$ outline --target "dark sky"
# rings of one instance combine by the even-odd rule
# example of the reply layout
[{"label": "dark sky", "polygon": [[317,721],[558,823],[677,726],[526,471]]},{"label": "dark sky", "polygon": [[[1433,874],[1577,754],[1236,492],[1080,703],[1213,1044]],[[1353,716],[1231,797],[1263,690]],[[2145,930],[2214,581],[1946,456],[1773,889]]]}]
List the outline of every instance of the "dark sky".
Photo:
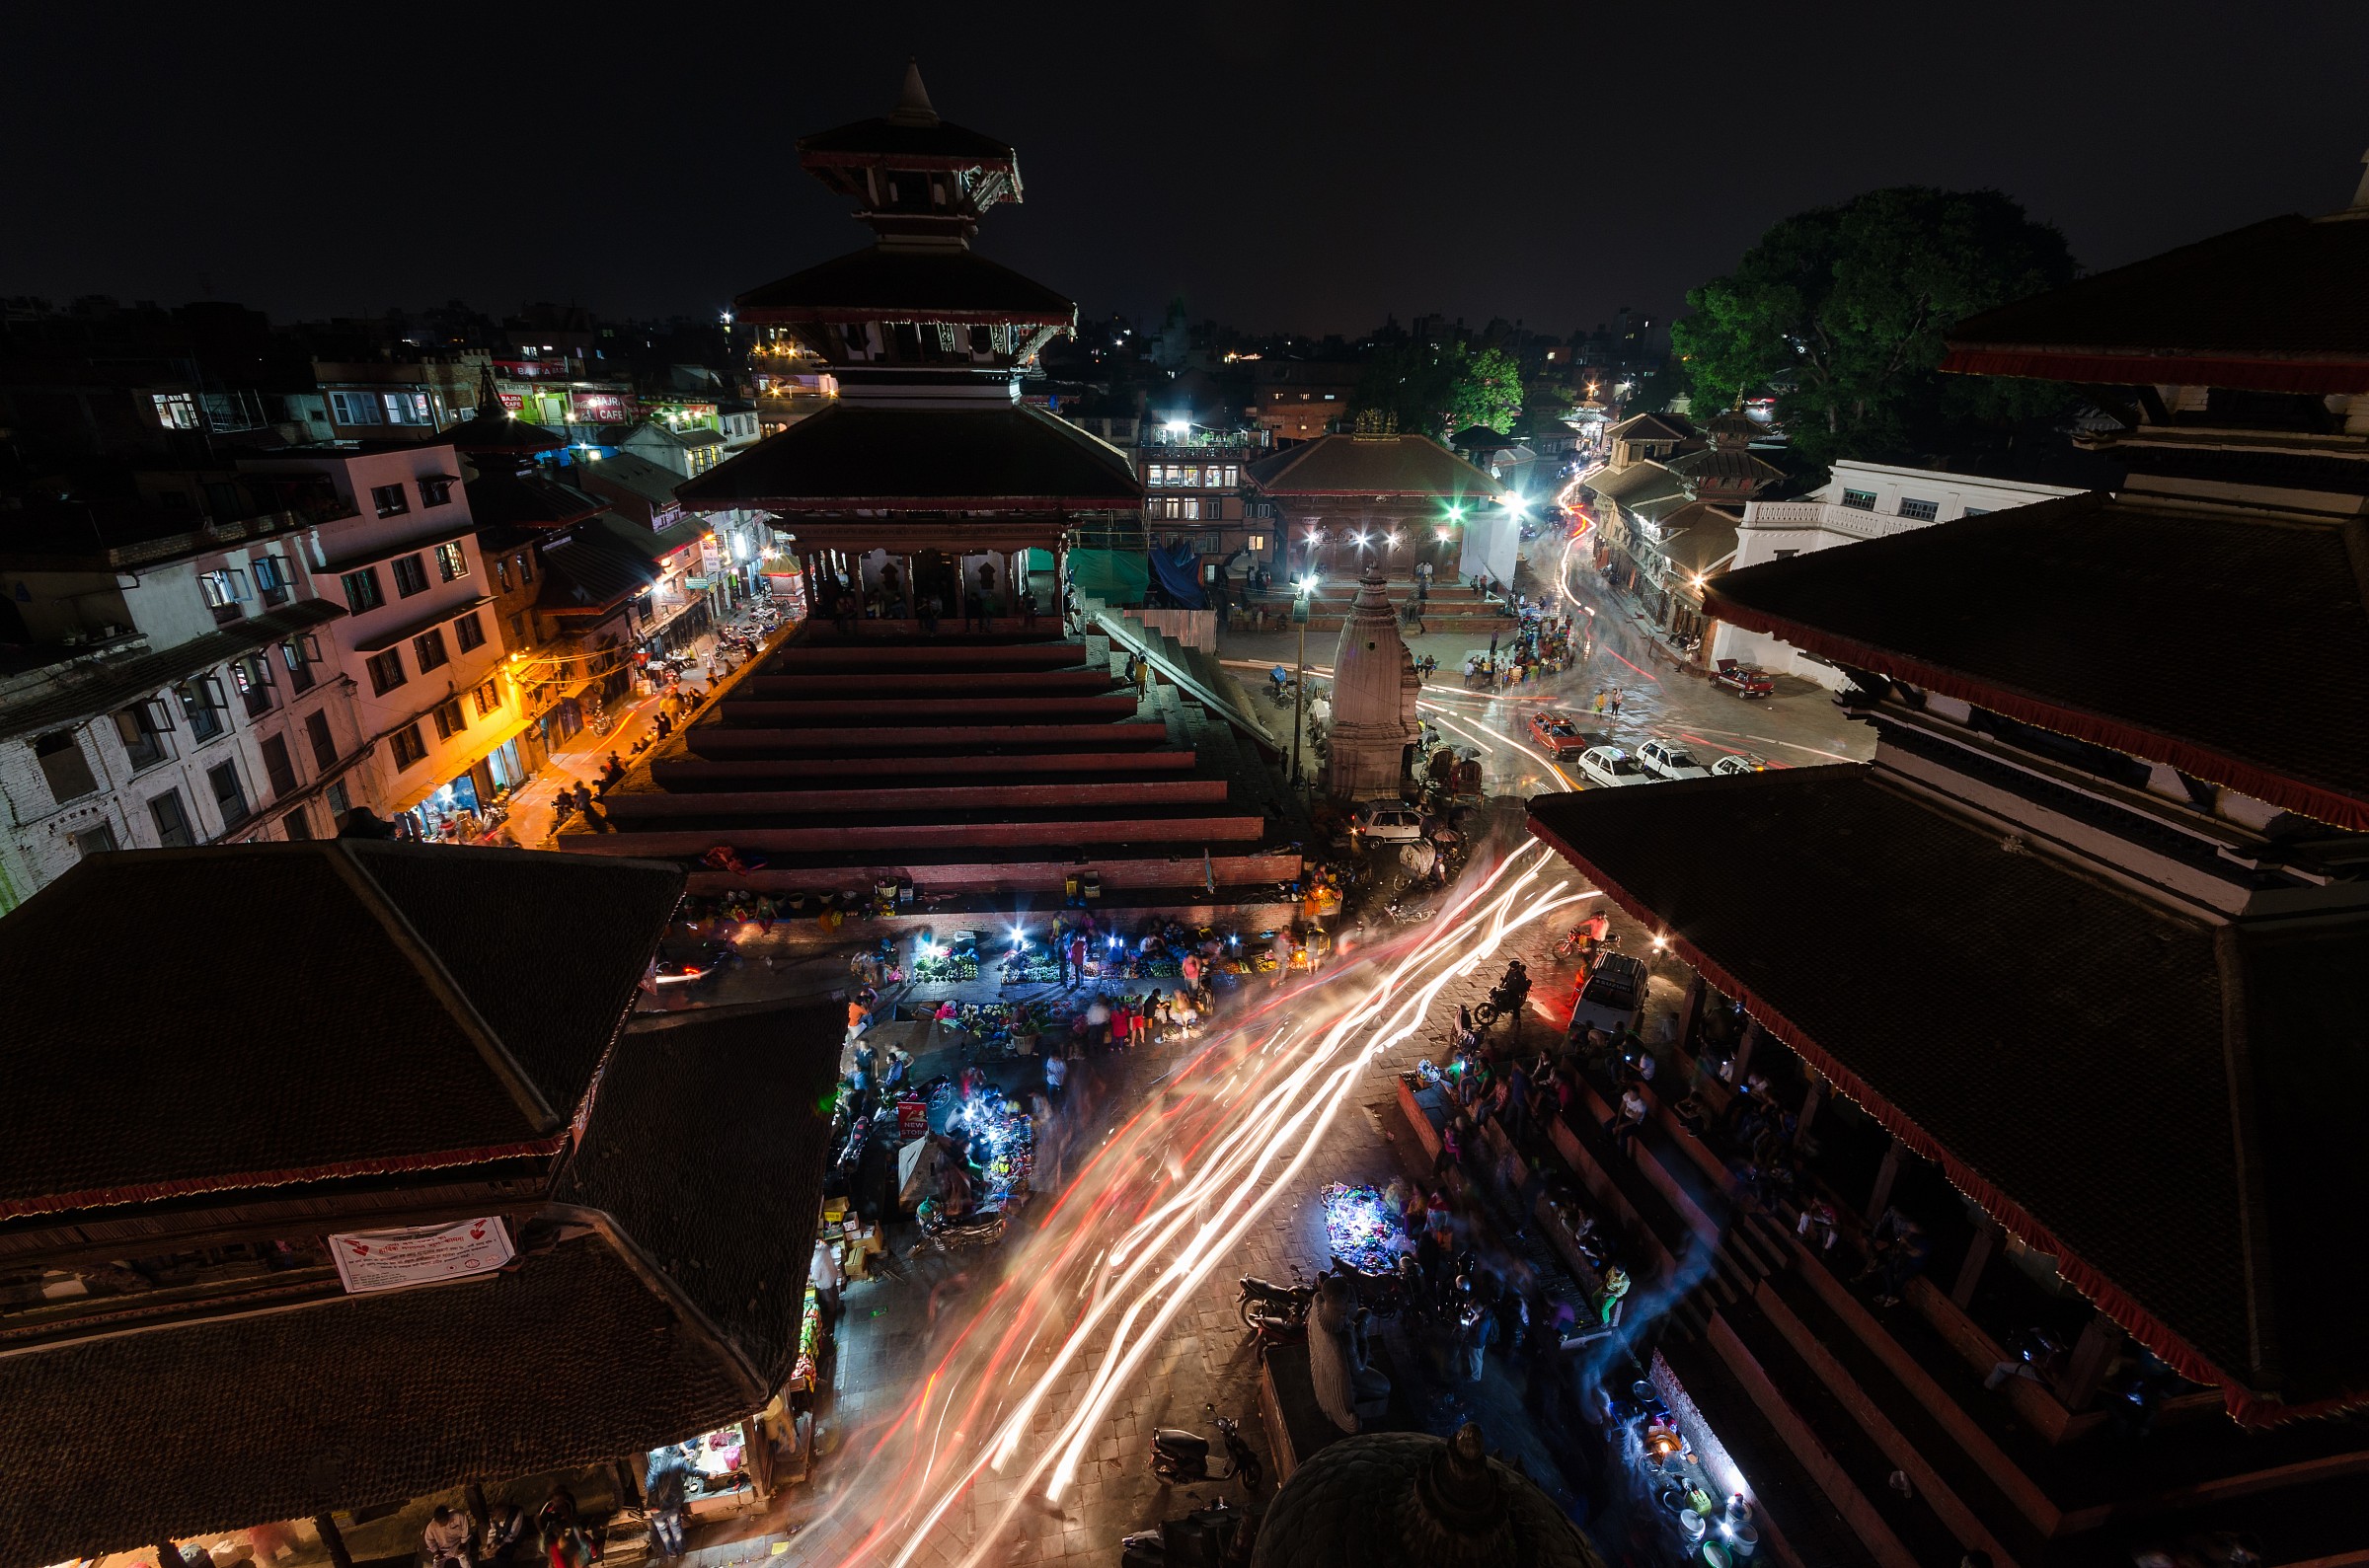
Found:
[{"label": "dark sky", "polygon": [[578,299],[609,315],[710,311],[743,289],[862,244],[865,234],[792,159],[796,134],[883,112],[915,53],[942,114],[1017,145],[1029,199],[988,218],[979,248],[1103,312],[1152,313],[1181,293],[1193,311],[1252,329],[1361,332],[1388,312],[1517,318],[1560,335],[1631,303],[1663,316],[1782,215],[1888,183],[2000,187],[2063,230],[2086,266],[2110,266],[2269,214],[2345,205],[2369,140],[2369,4],[2346,0],[1986,3],[1368,4],[722,4],[273,5],[48,5],[14,7],[0,65],[0,294],[238,299],[283,316],[358,313],[458,297],[498,313],[528,298]]}]

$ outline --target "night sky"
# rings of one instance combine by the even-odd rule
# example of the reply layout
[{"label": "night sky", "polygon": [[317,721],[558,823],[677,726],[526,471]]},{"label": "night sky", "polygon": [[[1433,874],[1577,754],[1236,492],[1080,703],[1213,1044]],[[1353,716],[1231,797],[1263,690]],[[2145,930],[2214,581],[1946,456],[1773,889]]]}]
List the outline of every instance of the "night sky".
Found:
[{"label": "night sky", "polygon": [[737,291],[863,244],[865,232],[792,161],[796,135],[888,109],[908,55],[918,54],[940,113],[1018,146],[1028,199],[987,219],[979,249],[1076,297],[1086,313],[1155,314],[1171,296],[1244,329],[1358,333],[1390,313],[1505,317],[1557,335],[1604,321],[1626,303],[1664,317],[1777,217],[1880,185],[1997,186],[2063,229],[2085,266],[2109,266],[2272,214],[2344,206],[2369,140],[2369,4],[2333,3],[1734,4],[988,5],[536,6],[481,4],[15,7],[0,63],[0,133],[11,152],[0,219],[0,294],[238,299],[286,318],[364,313],[457,297],[498,314],[528,299],[579,300],[608,315],[716,311]]}]

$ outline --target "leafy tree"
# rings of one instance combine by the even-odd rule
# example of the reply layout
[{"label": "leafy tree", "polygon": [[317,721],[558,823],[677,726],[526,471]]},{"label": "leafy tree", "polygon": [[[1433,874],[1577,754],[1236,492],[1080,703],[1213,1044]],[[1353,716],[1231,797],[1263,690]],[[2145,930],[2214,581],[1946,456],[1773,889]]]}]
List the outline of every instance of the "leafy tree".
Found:
[{"label": "leafy tree", "polygon": [[1488,349],[1476,356],[1461,342],[1405,343],[1382,348],[1368,357],[1352,399],[1354,412],[1387,414],[1396,420],[1396,428],[1439,436],[1482,423],[1501,433],[1510,429],[1523,405],[1518,364],[1500,349]]},{"label": "leafy tree", "polygon": [[2000,192],[1896,187],[1870,191],[1848,202],[1796,215],[1773,226],[1730,273],[1689,292],[1690,315],[1673,326],[1673,347],[1683,362],[1695,412],[1707,417],[1780,378],[1778,409],[1796,448],[1816,461],[1893,453],[1932,436],[1953,418],[2003,418],[2038,412],[2063,399],[2062,389],[1971,390],[1937,374],[1949,329],[1968,315],[2068,282],[2077,270],[2061,232],[2028,218],[2020,205]]},{"label": "leafy tree", "polygon": [[1508,433],[1522,410],[1523,399],[1518,362],[1503,350],[1491,347],[1470,357],[1454,384],[1446,422],[1451,432],[1484,425],[1501,435]]}]

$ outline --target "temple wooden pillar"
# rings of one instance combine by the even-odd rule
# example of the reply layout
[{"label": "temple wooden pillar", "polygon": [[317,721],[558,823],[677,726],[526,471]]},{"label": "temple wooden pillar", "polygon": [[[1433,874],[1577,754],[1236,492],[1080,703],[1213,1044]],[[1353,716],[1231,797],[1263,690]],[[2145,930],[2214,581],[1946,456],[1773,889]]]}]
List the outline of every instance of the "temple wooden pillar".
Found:
[{"label": "temple wooden pillar", "polygon": [[2123,1338],[2120,1330],[2103,1311],[2095,1311],[2071,1351],[2057,1388],[2058,1397],[2068,1410],[2077,1412],[2087,1407],[2099,1390]]},{"label": "temple wooden pillar", "polygon": [[1739,1088],[1744,1084],[1750,1062],[1758,1041],[1767,1032],[1758,1021],[1748,1019],[1737,1048],[1732,1059],[1732,1081]]},{"label": "temple wooden pillar", "polygon": [[478,1531],[478,1537],[481,1541],[487,1538],[491,1524],[490,1511],[485,1493],[480,1483],[472,1479],[463,1489],[466,1508]]},{"label": "temple wooden pillar", "polygon": [[1795,1147],[1799,1148],[1808,1135],[1815,1114],[1828,1089],[1825,1081],[1812,1070],[1797,1119],[1794,1139]]},{"label": "temple wooden pillar", "polygon": [[312,1517],[312,1522],[334,1568],[354,1568],[354,1561],[332,1516],[326,1512]]},{"label": "temple wooden pillar", "polygon": [[1969,1306],[1991,1261],[1995,1257],[2004,1232],[1998,1224],[1985,1216],[1978,1225],[1950,1293],[1950,1300],[1961,1308]]},{"label": "temple wooden pillar", "polygon": [[1896,1135],[1888,1147],[1879,1166],[1865,1214],[1867,1220],[1872,1225],[1879,1218],[1888,1205],[1906,1151],[1905,1146]]},{"label": "temple wooden pillar", "polygon": [[1678,1019],[1677,1040],[1679,1047],[1693,1054],[1695,1046],[1695,1032],[1701,1017],[1708,988],[1701,974],[1697,971],[1686,991]]}]

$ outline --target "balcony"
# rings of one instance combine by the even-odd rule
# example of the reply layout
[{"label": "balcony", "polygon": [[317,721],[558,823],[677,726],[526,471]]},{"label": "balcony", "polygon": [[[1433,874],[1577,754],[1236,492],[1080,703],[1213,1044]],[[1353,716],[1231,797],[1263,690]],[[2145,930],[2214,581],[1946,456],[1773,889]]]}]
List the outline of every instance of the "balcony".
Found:
[{"label": "balcony", "polygon": [[1929,522],[1903,517],[1882,515],[1834,503],[1809,501],[1751,502],[1742,525],[1746,529],[1816,530],[1830,532],[1861,540],[1880,538],[1929,526]]}]

